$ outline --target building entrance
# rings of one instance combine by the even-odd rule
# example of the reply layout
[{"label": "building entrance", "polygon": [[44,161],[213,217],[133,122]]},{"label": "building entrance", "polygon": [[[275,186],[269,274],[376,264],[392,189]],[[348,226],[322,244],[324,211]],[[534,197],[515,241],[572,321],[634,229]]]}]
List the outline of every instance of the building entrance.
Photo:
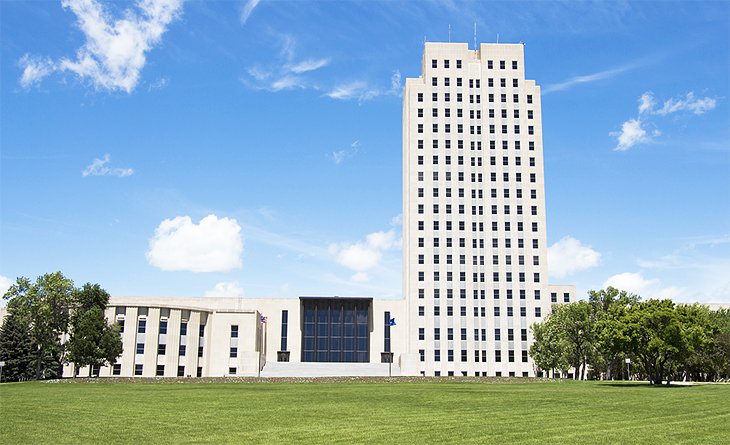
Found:
[{"label": "building entrance", "polygon": [[302,362],[369,362],[369,334],[371,329],[370,316],[372,304],[372,299],[366,299],[301,297],[303,315],[302,338]]}]

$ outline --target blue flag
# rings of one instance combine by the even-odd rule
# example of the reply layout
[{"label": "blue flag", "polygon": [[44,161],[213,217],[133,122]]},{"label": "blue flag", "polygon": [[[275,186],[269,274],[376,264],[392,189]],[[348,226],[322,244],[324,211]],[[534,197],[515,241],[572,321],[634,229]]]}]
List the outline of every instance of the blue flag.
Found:
[{"label": "blue flag", "polygon": [[389,321],[389,326],[396,326],[396,323],[395,318],[391,318]]}]

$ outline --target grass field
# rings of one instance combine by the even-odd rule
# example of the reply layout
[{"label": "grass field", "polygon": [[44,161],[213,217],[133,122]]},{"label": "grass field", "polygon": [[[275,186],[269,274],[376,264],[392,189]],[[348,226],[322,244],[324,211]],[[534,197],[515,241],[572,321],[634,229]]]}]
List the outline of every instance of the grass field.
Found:
[{"label": "grass field", "polygon": [[631,443],[644,444],[709,443],[730,443],[730,385],[709,385],[689,387],[651,387],[645,384],[558,381],[530,382],[451,381],[444,379],[403,382],[366,381],[323,383],[184,383],[147,381],[131,383],[47,383],[38,382],[0,385],[0,443],[241,443],[246,442],[363,443],[551,443],[572,444]]}]

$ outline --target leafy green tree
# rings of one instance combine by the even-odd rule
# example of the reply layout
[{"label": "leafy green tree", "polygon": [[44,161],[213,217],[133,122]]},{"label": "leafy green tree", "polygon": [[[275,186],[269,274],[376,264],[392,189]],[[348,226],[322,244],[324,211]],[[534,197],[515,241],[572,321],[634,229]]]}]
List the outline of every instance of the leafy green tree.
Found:
[{"label": "leafy green tree", "polygon": [[68,354],[66,358],[68,362],[73,362],[75,367],[89,366],[89,376],[93,375],[92,371],[95,366],[101,366],[113,363],[122,352],[122,344],[118,325],[109,326],[102,310],[99,306],[94,306],[75,317],[71,334],[67,344]]},{"label": "leafy green tree", "polygon": [[640,361],[648,375],[651,384],[660,384],[666,379],[668,384],[670,380],[670,372],[673,364],[677,362],[683,356],[686,345],[686,338],[683,334],[683,325],[672,300],[658,300],[652,299],[633,306],[628,310],[622,321],[626,324],[623,328],[628,340],[629,353]]},{"label": "leafy green tree", "polygon": [[567,345],[561,337],[557,329],[556,323],[552,322],[549,315],[543,322],[534,323],[531,328],[533,333],[533,342],[529,349],[529,353],[539,368],[548,372],[552,371],[552,376],[555,377],[555,370],[565,370],[569,368],[567,357]]},{"label": "leafy green tree", "polygon": [[19,277],[2,298],[9,300],[7,306],[30,318],[31,324],[31,338],[37,346],[36,361],[36,379],[58,375],[62,370],[64,347],[61,339],[68,329],[70,309],[72,302],[74,290],[72,281],[59,272],[39,276],[35,283],[31,283],[27,278]]},{"label": "leafy green tree", "polygon": [[0,331],[0,361],[4,361],[5,365],[2,370],[2,379],[5,381],[15,381],[31,379],[35,375],[36,348],[31,338],[31,325],[28,317],[11,308],[5,318]]},{"label": "leafy green tree", "polygon": [[720,309],[715,311],[711,311],[709,315],[712,325],[716,327],[716,331],[714,336],[712,349],[710,353],[710,371],[713,379],[722,378],[726,379],[730,378],[730,309]]},{"label": "leafy green tree", "polygon": [[624,334],[622,319],[628,309],[639,301],[639,297],[609,286],[606,290],[590,291],[588,301],[591,306],[593,322],[593,339],[596,356],[590,365],[597,371],[605,371],[607,379],[612,379],[614,372],[622,369],[622,362],[621,358],[628,345],[628,340]]},{"label": "leafy green tree", "polygon": [[575,378],[584,380],[588,360],[593,351],[593,321],[591,315],[591,308],[588,302],[584,301],[578,301],[574,303],[556,306],[553,313],[550,317],[554,319],[560,336],[567,346],[567,361],[575,370]]}]

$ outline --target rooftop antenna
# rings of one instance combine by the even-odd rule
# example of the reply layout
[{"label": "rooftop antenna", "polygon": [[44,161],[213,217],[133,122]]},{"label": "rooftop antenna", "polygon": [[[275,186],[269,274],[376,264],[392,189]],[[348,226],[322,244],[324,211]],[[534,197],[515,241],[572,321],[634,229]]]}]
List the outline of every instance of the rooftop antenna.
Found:
[{"label": "rooftop antenna", "polygon": [[449,23],[448,28],[448,42],[451,43],[451,26]]},{"label": "rooftop antenna", "polygon": [[477,50],[477,25],[475,20],[474,25],[474,49]]}]

